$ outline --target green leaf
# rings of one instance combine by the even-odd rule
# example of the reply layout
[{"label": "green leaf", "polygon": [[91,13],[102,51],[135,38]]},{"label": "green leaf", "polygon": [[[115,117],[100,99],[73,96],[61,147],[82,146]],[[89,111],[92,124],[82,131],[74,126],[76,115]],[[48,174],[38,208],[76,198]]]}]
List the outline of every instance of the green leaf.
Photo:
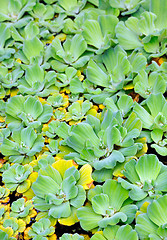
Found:
[{"label": "green leaf", "polygon": [[76,182],[74,176],[70,175],[72,176],[70,176],[63,180],[62,185],[62,189],[66,196],[66,200],[68,200],[76,197],[78,193],[78,189],[76,185],[75,187]]},{"label": "green leaf", "polygon": [[49,211],[49,216],[52,216],[54,218],[69,217],[71,213],[70,205],[68,201],[66,202],[65,202],[60,205],[52,207]]},{"label": "green leaf", "polygon": [[86,41],[84,39],[81,35],[78,34],[76,35],[72,38],[70,49],[70,52],[73,53],[73,61],[75,61],[86,51],[87,47]]},{"label": "green leaf", "polygon": [[136,228],[136,230],[139,235],[140,239],[143,239],[148,238],[150,233],[154,233],[156,234],[158,228],[149,218],[145,212],[144,214],[140,214],[137,216],[135,230]]},{"label": "green leaf", "polygon": [[152,116],[155,118],[160,112],[162,112],[164,106],[166,102],[166,100],[162,93],[157,93],[159,94],[151,94],[147,100],[147,106],[148,106]]},{"label": "green leaf", "polygon": [[101,228],[105,228],[109,225],[116,225],[119,221],[120,223],[120,219],[123,223],[124,222],[127,220],[127,216],[123,213],[121,212],[117,212],[112,216],[107,218],[103,218],[103,219],[98,222],[100,223],[98,223]]},{"label": "green leaf", "polygon": [[24,28],[25,34],[27,39],[31,39],[38,35],[39,33],[39,29],[37,25],[35,25],[35,22],[31,21],[30,21],[28,25]]},{"label": "green leaf", "polygon": [[155,189],[159,191],[167,192],[167,172],[166,171],[160,174],[159,175],[156,180],[155,185]]},{"label": "green leaf", "polygon": [[133,159],[131,160],[125,164],[125,171],[123,172],[126,178],[130,179],[128,180],[131,181],[133,183],[139,182],[140,180],[135,168],[136,164],[137,163],[135,159]]},{"label": "green leaf", "polygon": [[[25,101],[23,96],[19,95],[20,96],[15,96],[10,98],[7,103],[6,106],[6,113],[11,116],[17,119],[19,119],[17,115],[22,112],[24,111],[24,101]],[[8,117],[7,119],[7,124],[8,122]]]},{"label": "green leaf", "polygon": [[31,149],[37,137],[37,135],[32,127],[28,127],[24,129],[21,131],[21,140],[22,142],[25,146],[26,147],[30,149],[30,147]]},{"label": "green leaf", "polygon": [[121,208],[120,211],[121,212],[125,214],[126,214],[127,218],[126,223],[131,224],[133,221],[135,217],[136,213],[138,209],[139,208],[135,205],[129,204],[130,205],[126,205]]},{"label": "green leaf", "polygon": [[133,105],[133,100],[130,96],[126,95],[122,95],[119,99],[117,104],[118,104],[119,109],[120,109],[123,114],[124,115],[128,113],[132,107]]},{"label": "green leaf", "polygon": [[117,232],[120,227],[121,226],[116,225],[114,226],[108,226],[104,229],[103,233],[105,237],[109,240],[110,238],[110,240],[114,240]]},{"label": "green leaf", "polygon": [[51,193],[56,194],[59,188],[58,184],[50,177],[46,176],[38,176],[37,180],[32,185],[32,190],[34,191],[35,195],[39,197],[44,198],[47,193]]},{"label": "green leaf", "polygon": [[147,209],[148,216],[154,224],[155,223],[157,226],[166,225],[167,221],[167,211],[166,207],[167,201],[167,195],[163,195],[165,196],[160,197],[156,200],[152,200],[154,201],[148,206],[148,211]]},{"label": "green leaf", "polygon": [[136,48],[141,47],[142,45],[139,39],[137,34],[129,29],[129,28],[126,27],[124,22],[121,21],[117,24],[116,29],[116,35],[118,39],[120,45],[126,50],[132,50]]},{"label": "green leaf", "polygon": [[135,102],[134,105],[134,111],[141,120],[143,124],[143,128],[150,129],[153,124],[154,120],[154,119],[142,106]]},{"label": "green leaf", "polygon": [[158,143],[162,138],[163,134],[163,130],[159,129],[154,129],[151,133],[151,137],[155,143]]},{"label": "green leaf", "polygon": [[120,151],[113,150],[113,151],[110,155],[110,156],[99,161],[94,162],[93,165],[96,170],[100,170],[104,168],[108,169],[112,169],[116,166],[117,162],[120,162],[121,163],[125,161],[125,159],[122,153],[118,152]]},{"label": "green leaf", "polygon": [[86,199],[86,193],[82,186],[78,185],[77,188],[78,186],[78,193],[76,197],[70,200],[70,205],[75,206],[73,207],[77,208],[81,207],[84,203]]},{"label": "green leaf", "polygon": [[150,183],[156,179],[161,169],[161,164],[156,156],[156,155],[151,154],[147,155],[145,154],[144,156],[140,157],[140,158],[137,163],[135,168],[140,178],[140,180],[143,184],[146,181]]},{"label": "green leaf", "polygon": [[115,240],[121,240],[119,239],[130,240],[138,240],[138,236],[136,231],[132,229],[133,228],[129,225],[124,225],[126,226],[121,226],[118,230],[116,234]]},{"label": "green leaf", "polygon": [[92,60],[90,60],[88,64],[87,70],[86,73],[88,80],[96,85],[98,85],[104,87],[108,87],[109,85],[109,78],[105,72]]},{"label": "green leaf", "polygon": [[116,211],[119,211],[122,206],[122,205],[124,202],[129,196],[128,191],[124,189],[121,185],[121,184],[114,180],[108,180],[104,183],[103,188],[103,192],[109,196],[109,205],[113,207]]},{"label": "green leaf", "polygon": [[140,17],[140,19],[138,25],[140,31],[145,35],[153,34],[154,30],[155,30],[155,26],[154,24],[156,17],[156,15],[154,13],[150,12],[143,12]]},{"label": "green leaf", "polygon": [[106,194],[102,194],[101,192],[101,194],[94,196],[92,200],[92,207],[95,212],[96,213],[102,215],[106,215],[106,212],[109,208],[109,198]]},{"label": "green leaf", "polygon": [[38,56],[40,56],[40,54],[43,49],[43,45],[41,41],[36,37],[34,37],[34,38],[26,40],[23,43],[23,52],[29,61],[30,59],[31,61],[31,58]]},{"label": "green leaf", "polygon": [[32,88],[37,81],[42,83],[44,79],[44,72],[43,70],[39,65],[35,64],[26,69],[25,78],[28,83]]},{"label": "green leaf", "polygon": [[31,96],[29,96],[24,103],[24,105],[25,113],[31,115],[34,120],[38,118],[41,113],[43,112],[43,108],[42,105],[39,100]]},{"label": "green leaf", "polygon": [[84,22],[83,29],[83,36],[88,44],[96,47],[97,48],[101,48],[104,41],[99,22],[94,20],[87,20]]},{"label": "green leaf", "polygon": [[[167,6],[167,2],[164,0],[157,1],[155,0],[151,0],[150,3],[150,11],[155,14],[156,14],[157,18],[156,17],[155,25],[157,29],[162,30],[162,29],[167,27],[167,21],[164,17],[166,13]],[[162,7],[163,5],[163,9]]]},{"label": "green leaf", "polygon": [[112,15],[100,15],[98,18],[101,29],[103,36],[105,36],[107,34],[111,34],[112,37],[116,36],[115,35],[115,28],[118,22],[118,18],[116,16]]},{"label": "green leaf", "polygon": [[[87,231],[91,230],[97,227],[98,227],[98,223],[102,218],[102,216],[95,213],[91,207],[85,206],[86,207],[82,207],[77,210],[77,215],[80,221],[80,224],[83,229]],[[89,219],[88,217],[89,215]]]},{"label": "green leaf", "polygon": [[91,240],[106,240],[106,238],[99,233],[95,233],[91,238]]}]

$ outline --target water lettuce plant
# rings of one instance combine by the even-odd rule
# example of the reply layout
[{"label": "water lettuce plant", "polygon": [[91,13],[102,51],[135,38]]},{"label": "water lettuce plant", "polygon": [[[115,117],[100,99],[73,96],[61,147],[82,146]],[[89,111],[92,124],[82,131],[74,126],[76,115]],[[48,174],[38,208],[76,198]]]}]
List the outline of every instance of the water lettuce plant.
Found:
[{"label": "water lettuce plant", "polygon": [[110,7],[116,8],[120,10],[122,15],[125,16],[123,15],[128,15],[133,13],[136,12],[144,1],[142,0],[128,1],[130,0],[110,0],[109,3],[112,6]]},{"label": "water lettuce plant", "polygon": [[[114,46],[117,42],[115,38],[115,28],[118,22],[118,18],[116,16],[110,15],[100,15],[98,18],[98,20],[91,20],[93,19],[87,20],[85,21],[82,28],[83,28],[83,36],[90,47],[95,47],[93,48],[89,48],[93,51],[95,51],[95,53],[100,54],[102,53],[111,46]],[[112,22],[112,26],[111,24]]]},{"label": "water lettuce plant", "polygon": [[[24,16],[23,18],[24,13],[31,10],[36,3],[35,0],[33,0],[30,2],[26,0],[27,1],[21,0],[22,1],[17,0],[16,2],[8,0],[4,2],[3,3],[1,7],[0,16],[0,21],[2,22],[7,20],[8,21],[12,23],[17,27],[19,28],[26,25],[27,23],[27,17],[29,16]],[[28,19],[31,20],[31,18]]]},{"label": "water lettuce plant", "polygon": [[[98,62],[92,61],[94,60],[89,61],[87,69],[87,79],[94,84],[103,87],[108,88],[113,92],[123,87],[125,79],[127,78],[129,73],[130,73],[130,62],[128,61],[126,52],[118,45],[114,48],[111,48],[105,52],[102,58],[102,63],[101,62],[98,66]],[[104,66],[101,64],[103,63],[105,65]],[[118,64],[119,61],[119,66]]]},{"label": "water lettuce plant", "polygon": [[60,237],[60,240],[84,240],[84,237],[79,235],[80,234],[76,234],[78,233],[71,235],[73,234],[68,234],[66,233],[61,236],[63,237]]},{"label": "water lettuce plant", "polygon": [[45,238],[43,239],[48,239],[52,240],[50,239],[56,240],[56,235],[54,234],[55,230],[56,229],[52,226],[51,225],[51,221],[50,223],[49,219],[43,218],[44,219],[40,219],[39,221],[32,224],[32,228],[27,228],[26,231],[28,234],[28,236],[26,236],[26,239],[30,239],[33,238],[35,240],[42,239]]},{"label": "water lettuce plant", "polygon": [[[63,137],[65,140],[62,141],[62,145],[70,147],[68,154],[64,154],[66,159],[74,159],[79,164],[84,164],[89,162],[96,170],[112,169],[116,166],[117,162],[121,163],[125,161],[125,157],[134,156],[138,151],[142,149],[143,145],[142,143],[138,142],[135,143],[135,139],[140,136],[141,126],[141,121],[136,117],[135,113],[131,113],[128,118],[124,121],[120,112],[120,111],[113,112],[109,109],[105,112],[101,121],[97,118],[91,115],[88,115],[86,121],[71,127],[62,123],[57,128],[57,133],[59,137]],[[101,176],[102,171],[100,171],[98,175]],[[64,134],[63,128],[67,132]],[[104,178],[105,180],[105,173]]]},{"label": "water lettuce plant", "polygon": [[61,71],[64,72],[67,67],[70,66],[71,66],[77,69],[84,66],[88,61],[90,58],[90,53],[86,53],[87,48],[87,44],[82,35],[78,34],[76,34],[72,39],[68,38],[63,44],[63,46],[62,47],[61,41],[57,38],[56,38],[53,40],[49,50],[50,50],[49,55],[48,53],[48,58],[52,58],[51,57],[55,60],[51,60],[51,64],[53,67],[53,69],[55,65],[55,70]]},{"label": "water lettuce plant", "polygon": [[65,120],[68,122],[69,120],[73,120],[69,122],[73,123],[72,122],[72,121],[74,122],[86,118],[86,115],[89,114],[89,111],[92,107],[92,102],[91,104],[88,100],[84,101],[79,100],[73,103],[68,107],[68,111],[65,116]]},{"label": "water lettuce plant", "polygon": [[121,21],[117,24],[116,29],[116,35],[121,46],[126,50],[139,49],[143,47],[146,52],[150,53],[150,57],[155,56],[153,57],[158,57],[164,55],[166,52],[166,48],[164,44],[163,45],[164,35],[164,31],[163,27],[166,26],[166,22],[162,22],[162,20],[161,19],[158,24],[158,22],[159,18],[160,20],[164,14],[164,13],[160,4],[161,3],[157,4],[155,0],[151,0],[150,2],[150,6],[149,11],[145,11],[138,17],[130,16],[125,22]]},{"label": "water lettuce plant", "polygon": [[0,230],[1,230],[5,232],[9,233],[10,236],[17,237],[18,233],[20,232],[20,233],[24,232],[25,228],[26,225],[24,221],[20,219],[19,220],[16,218],[11,217],[10,219],[5,219],[2,225],[0,225]]},{"label": "water lettuce plant", "polygon": [[147,72],[143,70],[138,73],[138,74],[134,79],[133,84],[134,82],[134,88],[135,92],[140,94],[143,98],[148,98],[152,92],[152,94],[154,94],[163,93],[161,94],[165,93],[166,89],[166,82],[164,78],[157,72],[153,72],[148,76]]},{"label": "water lettuce plant", "polygon": [[25,199],[23,198],[19,198],[19,199],[15,201],[11,204],[11,208],[10,217],[12,217],[22,219],[28,224],[29,224],[32,217],[35,217],[36,213],[37,212],[33,209],[33,205],[31,200],[25,201]]},{"label": "water lettuce plant", "polygon": [[11,191],[15,191],[17,189],[18,192],[21,193],[25,192],[29,189],[31,184],[30,180],[28,180],[29,175],[31,174],[33,170],[31,166],[27,165],[25,165],[23,166],[17,163],[13,164],[8,170],[4,171],[4,172],[2,175],[3,182],[4,182],[6,187]]},{"label": "water lettuce plant", "polygon": [[8,156],[9,156],[10,163],[11,162],[19,163],[31,161],[31,160],[35,154],[41,151],[43,146],[44,146],[44,139],[42,135],[43,134],[37,134],[34,129],[30,126],[26,128],[22,128],[22,127],[16,130],[16,129],[12,131],[11,140],[7,138],[3,140],[2,145],[1,143],[0,149],[3,155]]},{"label": "water lettuce plant", "polygon": [[1,83],[4,88],[11,89],[13,87],[17,87],[18,85],[18,79],[22,77],[24,73],[24,71],[19,67],[18,67],[14,69],[12,70],[14,71],[9,71],[7,67],[3,66],[1,66],[0,71],[0,77]]},{"label": "water lettuce plant", "polygon": [[42,97],[48,96],[51,93],[57,92],[57,89],[55,85],[55,79],[56,75],[54,71],[48,71],[46,74],[45,72],[42,67],[41,67],[37,64],[32,65],[32,66],[25,70],[25,76],[18,81],[19,85],[19,89],[20,93],[24,95],[24,94],[31,95],[36,95]]},{"label": "water lettuce plant", "polygon": [[[63,160],[59,160],[50,166],[49,165],[45,168],[39,170],[39,174],[37,180],[32,184],[32,188],[36,196],[33,198],[33,202],[36,209],[44,212],[48,211],[48,215],[58,220],[64,224],[70,225],[74,224],[76,220],[75,213],[77,209],[83,205],[86,199],[86,194],[85,189],[89,189],[89,185],[92,183],[91,172],[91,167],[88,165],[83,166],[79,171],[76,169],[76,165],[70,159],[69,161]],[[67,221],[69,217],[70,221]]]},{"label": "water lettuce plant", "polygon": [[6,124],[7,122],[9,128],[11,129],[15,129],[21,126],[21,125],[26,126],[30,126],[34,128],[38,128],[42,123],[45,123],[49,121],[53,113],[52,107],[50,105],[46,104],[43,105],[37,97],[28,96],[24,97],[20,95],[13,96],[15,97],[10,98],[6,105]]},{"label": "water lettuce plant", "polygon": [[[125,203],[129,196],[128,191],[123,188],[122,187],[120,183],[119,183],[115,180],[108,179],[102,186],[98,185],[93,189],[89,190],[88,199],[91,203],[91,205],[85,206],[78,209],[77,214],[78,217],[82,228],[87,231],[92,230],[98,227],[101,229],[107,228],[105,227],[109,226],[113,226],[120,222],[121,221],[125,223],[131,223],[133,220],[135,216],[137,210],[137,206],[132,204]],[[89,214],[89,220],[87,217]]]},{"label": "water lettuce plant", "polygon": [[124,188],[130,190],[129,194],[130,198],[134,200],[135,201],[140,201],[144,199],[148,196],[152,198],[155,198],[161,194],[162,194],[166,193],[167,189],[166,177],[167,175],[167,170],[164,165],[160,162],[156,156],[152,154],[147,155],[146,153],[145,155],[140,157],[138,161],[137,161],[133,159],[126,163],[125,166],[124,177],[125,175],[126,179],[120,178],[118,178],[118,180]]}]

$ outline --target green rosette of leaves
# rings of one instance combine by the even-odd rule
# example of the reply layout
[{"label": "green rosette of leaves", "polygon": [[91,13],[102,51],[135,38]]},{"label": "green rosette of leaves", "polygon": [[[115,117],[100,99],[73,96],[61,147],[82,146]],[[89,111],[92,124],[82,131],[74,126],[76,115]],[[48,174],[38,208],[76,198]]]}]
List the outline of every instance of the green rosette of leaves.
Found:
[{"label": "green rosette of leaves", "polygon": [[134,79],[133,81],[134,87],[135,92],[137,93],[144,98],[148,98],[150,95],[151,94],[156,94],[160,93],[164,94],[166,90],[166,80],[164,76],[162,73],[158,73],[158,71],[151,72],[148,76],[148,73],[144,70],[143,70],[138,73],[138,74]]},{"label": "green rosette of leaves", "polygon": [[104,229],[108,226],[113,226],[120,222],[120,221],[126,223],[130,224],[134,219],[137,210],[137,206],[129,203],[129,191],[124,189],[121,184],[114,180],[108,179],[102,186],[98,185],[93,189],[89,190],[88,196],[88,200],[89,200],[91,204],[78,209],[77,213],[78,219],[79,217],[81,227],[85,230],[88,231],[92,230],[96,228]]},{"label": "green rosette of leaves", "polygon": [[53,110],[51,106],[47,104],[42,104],[38,98],[39,97],[35,97],[29,96],[24,97],[21,95],[17,95],[15,96],[10,98],[7,103],[6,106],[6,122],[8,125],[9,129],[15,129],[21,126],[30,126],[33,128],[37,128],[41,126],[41,124],[46,123],[49,121],[53,113]]},{"label": "green rosette of leaves", "polygon": [[35,20],[36,18],[36,20],[38,24],[38,26],[43,27],[41,26],[45,27],[49,27],[50,25],[48,20],[49,20],[53,19],[54,15],[54,9],[52,5],[50,4],[44,4],[39,2],[38,1],[29,13]]},{"label": "green rosette of leaves", "polygon": [[5,184],[6,187],[11,191],[15,191],[15,190],[19,193],[23,193],[27,191],[30,187],[31,186],[31,182],[32,181],[28,180],[29,175],[32,173],[33,169],[31,166],[27,165],[25,165],[23,166],[17,163],[13,165],[12,165],[9,169],[3,172],[2,176],[2,180]]},{"label": "green rosette of leaves", "polygon": [[[93,174],[95,181],[104,181],[107,179],[112,177],[113,170],[118,163],[123,163],[126,157],[131,157],[136,155],[143,147],[143,142],[137,142],[141,129],[141,122],[134,112],[131,113],[127,119],[123,120],[122,114],[130,109],[132,100],[127,99],[127,105],[123,108],[125,112],[118,111],[114,112],[110,108],[103,112],[104,114],[101,120],[91,115],[87,115],[86,121],[71,127],[64,123],[60,123],[56,130],[58,136],[64,139],[63,141],[60,141],[60,150],[63,150],[62,154],[63,154],[65,159],[74,159],[78,164],[82,165],[88,163],[92,165],[96,170]],[[120,102],[121,106],[123,102],[124,98]]]},{"label": "green rosette of leaves", "polygon": [[97,54],[101,54],[107,49],[111,47],[109,46],[116,46],[114,45],[118,42],[117,41],[115,38],[115,28],[118,22],[118,18],[116,16],[112,15],[100,15],[97,20],[88,18],[83,24],[82,29],[83,27],[83,31],[82,34],[87,43],[89,47],[88,50],[89,50],[96,53]]},{"label": "green rosette of leaves", "polygon": [[148,155],[144,154],[146,155],[140,157],[138,161],[137,161],[133,159],[129,161],[129,162],[125,164],[125,169],[123,172],[124,176],[128,179],[118,178],[118,182],[120,182],[123,188],[129,190],[129,195],[131,199],[138,202],[145,199],[146,197],[155,198],[158,196],[167,192],[167,170],[166,166],[161,163],[156,156],[157,155],[150,154]]},{"label": "green rosette of leaves", "polygon": [[167,238],[167,216],[166,209],[167,199],[167,195],[163,195],[165,196],[160,197],[156,200],[155,200],[150,204],[148,205],[146,213],[140,214],[137,216],[135,229],[136,229],[141,240],[146,239],[156,240],[165,239]]},{"label": "green rosette of leaves", "polygon": [[59,223],[66,225],[71,225],[78,221],[76,214],[76,210],[83,205],[86,199],[86,194],[85,189],[89,189],[89,187],[93,181],[91,177],[92,168],[88,164],[83,166],[79,171],[76,169],[77,165],[71,160],[68,161],[64,160],[58,160],[50,166],[49,165],[45,168],[39,170],[37,179],[32,185],[32,190],[34,191],[35,197],[33,198],[33,202],[36,209],[40,211],[48,214],[48,216],[57,220],[58,218]]},{"label": "green rosette of leaves", "polygon": [[155,1],[157,0],[150,0],[149,11],[145,11],[139,15],[139,17],[130,16],[125,22],[121,21],[117,24],[116,29],[116,35],[118,39],[119,44],[126,50],[140,49],[144,47],[144,51],[148,53],[150,58],[151,57],[159,57],[163,55],[167,52],[166,46],[166,42],[165,35],[166,37],[165,29],[167,26],[167,21],[163,21],[162,19],[164,18],[166,9],[167,9],[167,4],[165,0]]},{"label": "green rosette of leaves", "polygon": [[28,224],[30,223],[31,218],[35,216],[36,215],[36,211],[33,209],[33,205],[31,200],[25,201],[25,199],[23,198],[19,198],[19,199],[15,201],[11,204],[11,208],[10,217],[15,217],[13,218],[21,219]]},{"label": "green rosette of leaves", "polygon": [[46,57],[47,61],[49,58],[50,65],[51,63],[52,68],[59,72],[64,72],[67,68],[69,66],[73,67],[77,69],[82,67],[87,63],[90,58],[92,54],[91,52],[87,52],[87,44],[82,35],[78,34],[77,34],[71,38],[68,37],[62,45],[60,39],[56,37],[52,42],[52,44],[51,44],[46,52]]},{"label": "green rosette of leaves", "polygon": [[59,108],[61,107],[65,108],[69,105],[68,96],[64,94],[56,93],[53,95],[48,97],[47,100],[48,103],[55,108]]},{"label": "green rosette of leaves", "polygon": [[76,122],[85,118],[87,117],[85,116],[89,113],[88,111],[92,108],[93,104],[87,100],[85,101],[81,101],[79,100],[73,103],[68,107],[68,111],[65,116],[65,120],[71,125]]},{"label": "green rosette of leaves", "polygon": [[[58,88],[55,85],[56,73],[53,71],[51,71],[45,72],[42,67],[35,63],[25,70],[25,76],[18,80],[19,87],[18,85],[19,91],[20,93],[25,95],[36,95],[41,97],[45,97],[52,93],[52,94],[58,92]],[[27,50],[28,52],[29,54],[29,50]]]},{"label": "green rosette of leaves", "polygon": [[91,240],[118,240],[122,239],[127,240],[139,240],[137,232],[129,225],[124,225],[120,226],[116,225],[114,226],[110,226],[106,227],[102,233],[100,232],[95,233],[91,238]]},{"label": "green rosette of leaves", "polygon": [[55,233],[54,235],[55,229],[51,224],[50,220],[46,218],[42,218],[44,219],[41,219],[37,222],[33,223],[32,226],[27,228],[26,231],[27,234],[26,235],[28,234],[28,236],[26,236],[26,239],[30,239],[32,238],[34,240],[47,240],[51,239],[55,240],[57,239]]},{"label": "green rosette of leaves", "polygon": [[0,79],[1,83],[4,88],[11,89],[13,87],[17,87],[18,85],[18,79],[21,78],[24,73],[24,71],[19,67],[15,67],[11,70],[13,71],[9,71],[7,67],[3,66],[1,66],[0,69]]},{"label": "green rosette of leaves", "polygon": [[145,68],[146,62],[146,58],[142,55],[137,54],[134,52],[129,56],[127,56],[127,54],[124,50],[120,45],[115,46],[117,47],[110,48],[106,51],[104,53],[100,58],[95,58],[90,60],[87,67],[86,72],[87,80],[95,86],[99,86],[104,88],[104,92],[112,94],[121,89],[131,81],[132,81],[133,77],[134,74]]},{"label": "green rosette of leaves", "polygon": [[78,233],[71,235],[73,234],[71,234],[66,233],[61,236],[63,237],[60,237],[60,240],[84,240],[84,237],[79,235],[80,234],[76,234]]},{"label": "green rosette of leaves", "polygon": [[142,104],[135,103],[134,107],[134,111],[140,119],[141,119],[143,128],[150,130],[148,131],[147,131],[149,135],[149,131],[151,131],[151,138],[150,142],[155,142],[150,146],[153,147],[157,152],[157,153],[163,156],[166,156],[167,152],[166,144],[167,142],[167,133],[166,135],[167,129],[167,110],[166,112],[167,105],[166,100],[162,93],[159,93],[155,94],[151,94],[146,100],[142,102]]},{"label": "green rosette of leaves", "polygon": [[6,0],[8,1],[2,2],[0,13],[0,20],[1,22],[6,21],[11,22],[13,23],[15,27],[19,28],[23,27],[31,20],[30,16],[26,15],[24,15],[26,12],[31,10],[36,3],[36,2],[37,1],[33,0],[31,2],[27,0],[15,0],[17,1],[11,0]]},{"label": "green rosette of leaves", "polygon": [[20,231],[20,233],[24,232],[26,226],[25,222],[21,219],[19,219],[11,217],[12,218],[6,219],[4,220],[2,225],[0,225],[0,230],[5,231],[3,232],[7,232],[7,234],[11,237],[17,237],[19,233]]},{"label": "green rosette of leaves", "polygon": [[24,164],[31,161],[34,157],[35,154],[41,151],[43,146],[44,146],[44,139],[42,135],[35,132],[35,130],[30,126],[26,128],[18,128],[17,130],[13,130],[11,137],[7,138],[4,138],[2,143],[0,147],[0,149],[3,155],[9,157],[9,161],[11,162],[18,163],[22,163]]}]

